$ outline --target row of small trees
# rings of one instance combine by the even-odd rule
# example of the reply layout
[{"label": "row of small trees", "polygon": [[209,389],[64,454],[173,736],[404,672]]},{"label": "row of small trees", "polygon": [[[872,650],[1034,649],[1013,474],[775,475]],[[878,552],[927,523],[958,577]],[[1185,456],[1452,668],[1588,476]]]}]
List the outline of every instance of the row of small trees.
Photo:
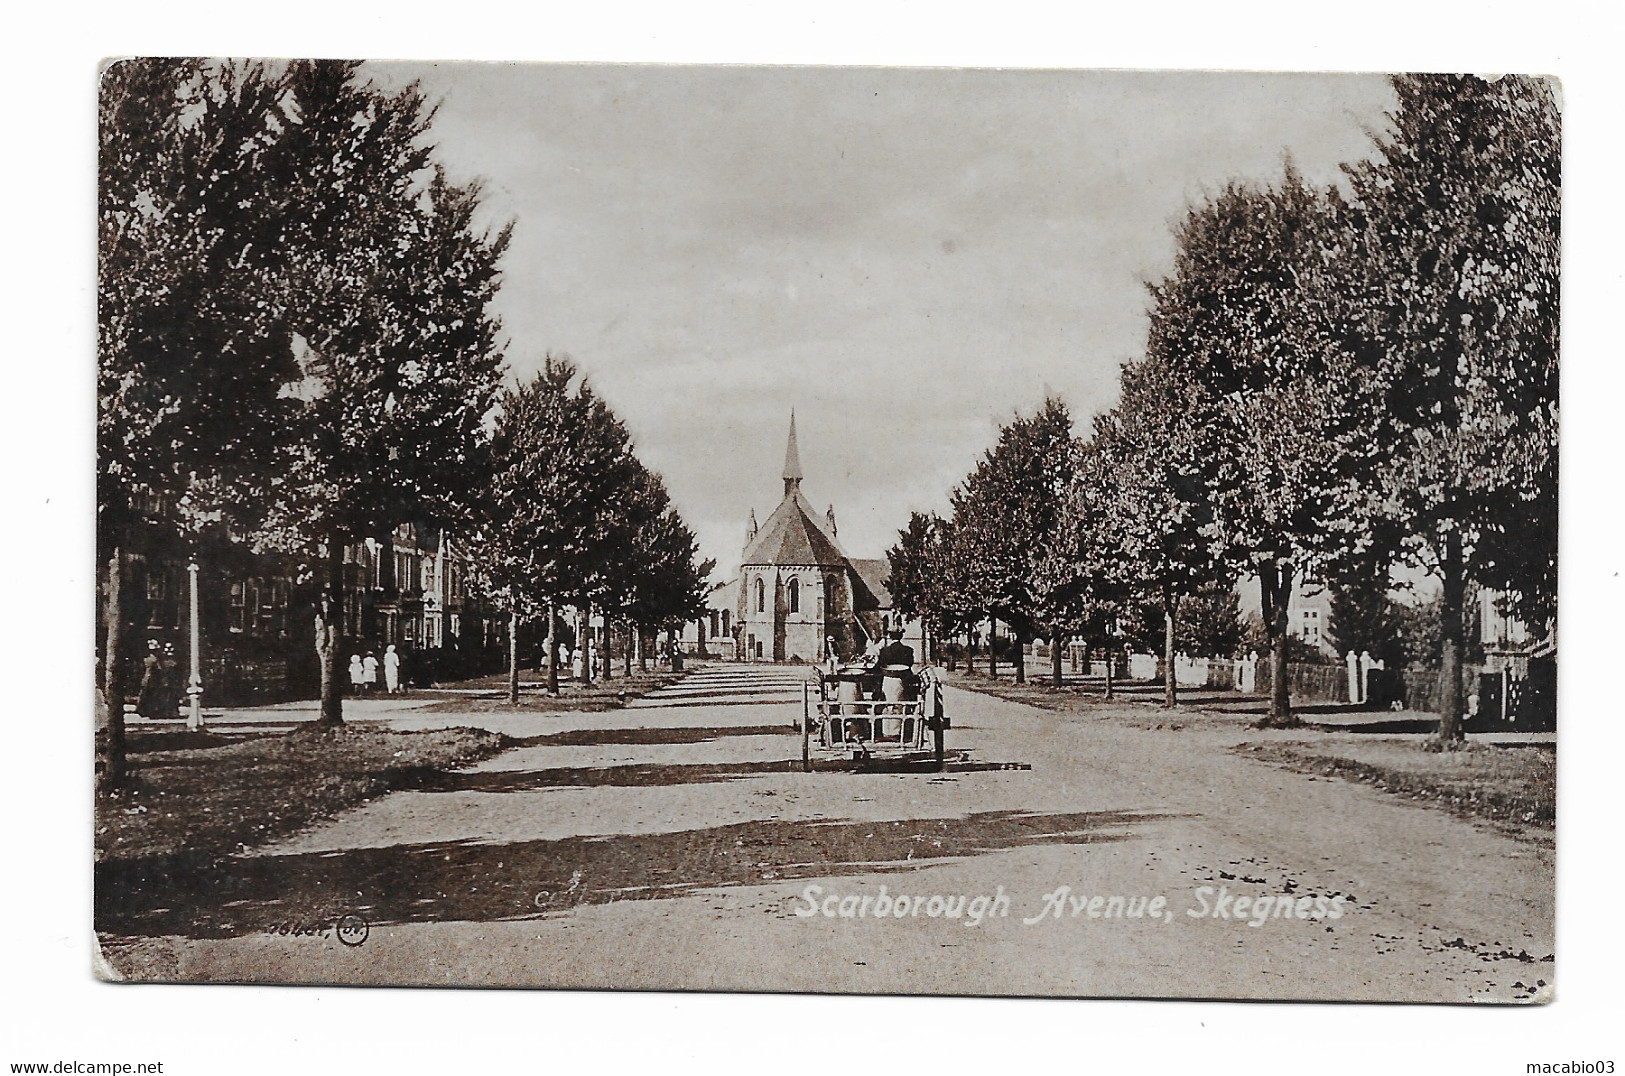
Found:
[{"label": "row of small trees", "polygon": [[1547,82],[1520,77],[1406,76],[1392,79],[1399,104],[1370,159],[1345,166],[1346,189],[1310,185],[1288,162],[1280,180],[1268,186],[1233,183],[1191,208],[1177,227],[1175,268],[1152,286],[1146,353],[1123,368],[1119,402],[1078,439],[1059,400],[1005,426],[995,447],[953,493],[951,518],[914,517],[891,552],[893,593],[943,635],[996,616],[1020,638],[1108,640],[1124,616],[1149,602],[1163,614],[1165,655],[1171,668],[1182,604],[1256,578],[1273,685],[1268,721],[1292,723],[1286,674],[1288,602],[1296,581],[1382,580],[1401,562],[1434,575],[1440,585],[1441,739],[1460,738],[1463,601],[1472,583],[1498,589],[1510,613],[1538,625],[1555,615],[1558,438],[1559,112]]},{"label": "row of small trees", "polygon": [[255,551],[285,555],[320,593],[314,609],[324,723],[343,721],[339,669],[345,548],[412,520],[471,537],[478,573],[517,619],[562,602],[591,603],[649,627],[696,615],[709,568],[694,562],[695,544],[656,477],[638,463],[625,428],[566,362],[550,359],[531,383],[505,390],[502,327],[490,310],[511,228],[481,226],[479,185],[453,183],[436,161],[430,136],[434,110],[415,84],[390,92],[365,79],[354,63],[299,61],[282,65],[131,59],[103,73],[100,96],[97,545],[107,603],[102,675],[112,723],[103,778],[116,783],[123,769],[123,726],[117,691],[126,566],[138,505],[160,500],[186,539],[225,535]]}]

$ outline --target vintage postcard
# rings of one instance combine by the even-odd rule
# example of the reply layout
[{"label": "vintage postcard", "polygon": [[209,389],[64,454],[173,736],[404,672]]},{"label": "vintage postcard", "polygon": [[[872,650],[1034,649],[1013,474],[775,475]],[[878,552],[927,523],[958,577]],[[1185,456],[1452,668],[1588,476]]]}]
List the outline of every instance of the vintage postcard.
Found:
[{"label": "vintage postcard", "polygon": [[1010,996],[1541,1003],[1554,992],[1560,86],[1537,76],[135,59],[109,62],[100,74],[95,919],[98,975],[121,981],[526,987]]}]

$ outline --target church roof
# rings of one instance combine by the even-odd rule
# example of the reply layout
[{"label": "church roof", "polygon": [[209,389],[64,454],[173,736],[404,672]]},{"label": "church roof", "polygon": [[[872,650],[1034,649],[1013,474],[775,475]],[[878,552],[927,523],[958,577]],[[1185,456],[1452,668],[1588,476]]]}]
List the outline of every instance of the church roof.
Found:
[{"label": "church roof", "polygon": [[892,597],[885,583],[890,574],[890,561],[884,558],[878,559],[851,559],[850,564],[860,580],[876,599],[879,608],[888,609],[892,607]]},{"label": "church roof", "polygon": [[816,521],[816,512],[798,488],[790,490],[745,550],[741,563],[745,565],[782,565],[838,567],[847,563],[847,558],[838,545]]}]

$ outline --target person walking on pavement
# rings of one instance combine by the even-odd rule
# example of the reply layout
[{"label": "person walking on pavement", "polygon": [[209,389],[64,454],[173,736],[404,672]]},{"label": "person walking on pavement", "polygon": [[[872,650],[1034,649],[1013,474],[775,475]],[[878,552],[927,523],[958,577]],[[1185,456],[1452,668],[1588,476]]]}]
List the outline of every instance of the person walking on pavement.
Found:
[{"label": "person walking on pavement", "polygon": [[400,680],[400,656],[395,645],[391,644],[387,647],[383,660],[386,690],[388,694],[393,695],[399,693],[401,687]]},{"label": "person walking on pavement", "polygon": [[368,651],[363,659],[362,665],[363,669],[363,688],[366,693],[370,694],[376,691],[378,680],[378,669],[379,663],[377,658],[373,652]]},{"label": "person walking on pavement", "polygon": [[351,656],[348,667],[350,683],[353,695],[359,695],[363,692],[364,680],[364,669],[361,655],[357,653]]},{"label": "person walking on pavement", "polygon": [[184,706],[184,684],[180,665],[173,643],[165,643],[163,649],[160,670],[161,693],[159,703],[168,718],[177,718]]},{"label": "person walking on pavement", "polygon": [[161,685],[162,674],[159,642],[155,639],[148,639],[148,652],[142,661],[142,674],[138,692],[136,710],[141,717],[153,720],[159,716],[161,708],[158,701],[162,694]]}]

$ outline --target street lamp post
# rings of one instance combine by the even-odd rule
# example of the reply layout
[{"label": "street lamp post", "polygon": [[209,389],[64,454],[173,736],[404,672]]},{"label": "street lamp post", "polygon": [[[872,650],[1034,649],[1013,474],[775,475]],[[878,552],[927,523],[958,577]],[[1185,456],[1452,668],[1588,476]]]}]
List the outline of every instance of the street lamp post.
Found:
[{"label": "street lamp post", "polygon": [[200,731],[204,728],[201,707],[202,684],[200,662],[198,565],[194,556],[187,566],[190,585],[189,622],[190,634],[190,675],[187,693],[189,709],[188,728],[193,731]]}]

